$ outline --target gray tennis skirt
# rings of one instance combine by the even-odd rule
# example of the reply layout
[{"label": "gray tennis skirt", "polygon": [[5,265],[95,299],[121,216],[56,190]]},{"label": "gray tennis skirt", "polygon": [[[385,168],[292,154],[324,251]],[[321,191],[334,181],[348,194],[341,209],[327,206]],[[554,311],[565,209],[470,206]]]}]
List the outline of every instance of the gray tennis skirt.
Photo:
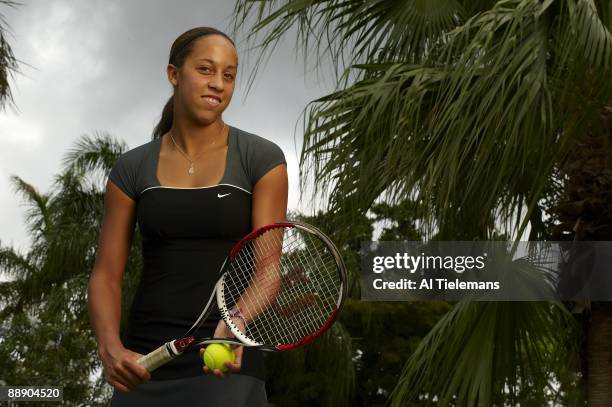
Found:
[{"label": "gray tennis skirt", "polygon": [[172,380],[149,381],[141,383],[137,388],[129,392],[122,392],[115,389],[111,401],[111,407],[138,406],[175,406],[184,405],[214,407],[221,406],[226,407],[230,406],[235,407],[245,406],[262,407],[267,406],[267,398],[264,381],[253,376],[237,374],[232,374],[223,378],[217,377],[211,374],[203,374],[196,376]]}]

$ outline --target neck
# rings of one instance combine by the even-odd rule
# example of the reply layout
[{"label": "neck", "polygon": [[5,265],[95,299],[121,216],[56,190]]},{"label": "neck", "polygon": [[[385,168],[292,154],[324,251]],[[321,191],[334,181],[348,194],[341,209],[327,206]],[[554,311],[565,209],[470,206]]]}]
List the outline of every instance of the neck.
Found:
[{"label": "neck", "polygon": [[227,126],[220,117],[217,120],[205,126],[195,126],[189,123],[177,123],[172,126],[169,132],[172,136],[174,140],[187,155],[192,156],[196,155],[210,148],[213,143],[215,147],[226,144],[225,134]]}]

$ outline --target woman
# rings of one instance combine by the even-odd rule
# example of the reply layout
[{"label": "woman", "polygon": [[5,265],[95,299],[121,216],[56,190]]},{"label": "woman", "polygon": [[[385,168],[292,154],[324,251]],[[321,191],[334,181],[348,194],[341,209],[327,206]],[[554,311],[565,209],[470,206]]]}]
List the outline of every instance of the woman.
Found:
[{"label": "woman", "polygon": [[[286,163],[282,150],[269,140],[239,129],[224,122],[221,116],[233,96],[238,62],[234,42],[223,33],[210,27],[199,27],[185,32],[174,41],[171,50],[166,73],[174,91],[163,111],[152,140],[126,152],[117,159],[110,173],[105,196],[105,212],[96,261],[89,283],[89,312],[106,380],[115,387],[111,405],[176,405],[180,404],[250,406],[266,405],[263,356],[259,351],[236,347],[236,359],[226,374],[203,367],[200,352],[188,352],[151,373],[136,363],[138,359],[167,341],[181,336],[190,326],[199,313],[212,290],[220,268],[231,247],[243,236],[255,228],[285,218],[288,189]],[[119,332],[122,277],[129,252],[136,221],[142,234],[143,274],[130,311],[127,328],[121,337]],[[199,335],[234,336],[220,319],[201,328]]]}]

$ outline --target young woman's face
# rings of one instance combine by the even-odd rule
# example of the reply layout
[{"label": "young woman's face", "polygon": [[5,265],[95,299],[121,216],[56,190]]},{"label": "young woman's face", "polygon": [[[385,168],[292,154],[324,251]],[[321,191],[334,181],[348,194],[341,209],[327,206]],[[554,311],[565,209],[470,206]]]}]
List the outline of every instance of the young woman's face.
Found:
[{"label": "young woman's face", "polygon": [[173,65],[169,65],[168,72],[169,78],[175,87],[175,98],[179,98],[180,103],[186,114],[193,120],[202,124],[209,124],[215,121],[228,105],[232,97],[234,89],[238,63],[236,51],[232,43],[222,35],[207,35],[196,40],[191,51],[178,71]]}]

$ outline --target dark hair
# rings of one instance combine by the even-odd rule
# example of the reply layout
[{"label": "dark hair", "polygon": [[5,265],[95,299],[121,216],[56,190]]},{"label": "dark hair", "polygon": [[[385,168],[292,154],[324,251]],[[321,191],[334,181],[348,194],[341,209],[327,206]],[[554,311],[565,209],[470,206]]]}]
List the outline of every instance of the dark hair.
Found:
[{"label": "dark hair", "polygon": [[[171,47],[168,63],[178,67],[182,66],[186,58],[192,50],[195,40],[206,35],[217,34],[226,38],[235,46],[234,42],[228,35],[217,29],[210,27],[196,27],[185,32],[175,39]],[[160,120],[153,130],[153,139],[159,138],[164,134],[169,131],[172,126],[173,118],[173,109],[174,95],[172,95],[166,103],[163,109]]]}]

